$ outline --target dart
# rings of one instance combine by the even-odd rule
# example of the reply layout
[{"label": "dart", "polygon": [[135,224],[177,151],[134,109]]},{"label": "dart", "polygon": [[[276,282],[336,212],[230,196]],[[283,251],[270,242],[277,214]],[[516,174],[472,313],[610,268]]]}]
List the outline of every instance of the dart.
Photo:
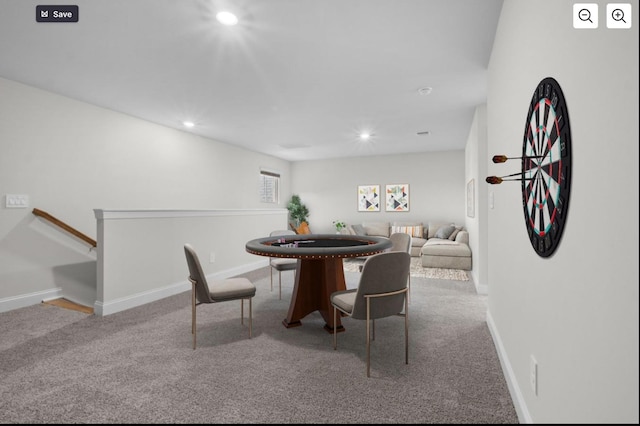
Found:
[{"label": "dart", "polygon": [[526,158],[524,159],[537,158],[542,158],[545,156],[533,156],[513,157],[508,157],[504,155],[497,155],[493,156],[492,161],[495,163],[503,163],[510,159],[521,159]]},{"label": "dart", "polygon": [[[490,176],[486,178],[486,182],[490,184],[499,184],[506,180],[505,179],[495,176]],[[520,179],[515,179],[518,180]]]},{"label": "dart", "polygon": [[532,178],[523,178],[509,179],[505,179],[503,178],[519,175],[521,175],[521,173],[515,173],[515,174],[503,176],[501,177],[494,176],[490,176],[486,178],[486,182],[490,184],[499,184],[505,181],[526,181],[534,179]]}]

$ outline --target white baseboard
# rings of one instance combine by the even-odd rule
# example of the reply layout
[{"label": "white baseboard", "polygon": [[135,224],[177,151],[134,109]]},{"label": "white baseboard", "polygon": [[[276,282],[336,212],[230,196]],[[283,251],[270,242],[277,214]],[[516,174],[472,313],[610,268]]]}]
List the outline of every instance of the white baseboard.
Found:
[{"label": "white baseboard", "polygon": [[474,283],[475,285],[477,294],[482,295],[488,295],[488,290],[489,292],[488,286]]},{"label": "white baseboard", "polygon": [[9,311],[41,303],[44,301],[55,299],[62,297],[62,288],[56,288],[54,289],[47,290],[1,299],[0,300],[0,313]]},{"label": "white baseboard", "polygon": [[[96,301],[93,306],[95,315],[100,316],[104,316],[146,304],[187,291],[191,289],[191,283],[186,280],[181,282],[175,283],[161,288],[105,303]],[[0,300],[0,313],[9,311],[41,303],[44,301],[65,297],[61,288],[52,289],[1,299]],[[229,278],[235,276],[268,266],[268,259],[264,258],[248,264],[218,272],[207,276],[210,280]]]},{"label": "white baseboard", "polygon": [[[104,316],[112,314],[149,303],[190,290],[192,284],[187,280],[160,288],[108,302],[109,303],[96,302],[94,306],[94,313],[98,316]],[[268,266],[268,259],[266,258],[254,262],[208,275],[206,279],[210,280],[223,279],[235,276]]]},{"label": "white baseboard", "polygon": [[488,309],[486,321],[494,343],[508,387],[518,418],[520,424],[532,424],[533,422],[522,393],[520,386],[519,386],[509,360],[494,322],[491,315],[491,313]]}]

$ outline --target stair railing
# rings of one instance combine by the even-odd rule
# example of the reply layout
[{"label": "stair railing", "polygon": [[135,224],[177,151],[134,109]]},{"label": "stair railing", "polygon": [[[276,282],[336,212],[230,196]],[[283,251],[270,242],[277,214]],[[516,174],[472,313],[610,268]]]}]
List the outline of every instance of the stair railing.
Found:
[{"label": "stair railing", "polygon": [[50,222],[68,232],[92,246],[93,248],[97,247],[97,242],[93,239],[58,219],[46,212],[36,208],[34,208],[32,212],[33,214],[46,220]]}]

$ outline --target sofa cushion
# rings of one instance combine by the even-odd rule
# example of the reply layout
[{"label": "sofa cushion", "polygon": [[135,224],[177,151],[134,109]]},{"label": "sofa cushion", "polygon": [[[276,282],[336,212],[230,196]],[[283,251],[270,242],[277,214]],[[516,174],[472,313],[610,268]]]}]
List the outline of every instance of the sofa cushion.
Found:
[{"label": "sofa cushion", "polygon": [[434,238],[447,239],[448,239],[455,229],[455,225],[442,225],[444,226],[440,226],[434,235]]},{"label": "sofa cushion", "polygon": [[364,228],[366,231],[366,235],[372,236],[376,236],[389,237],[390,235],[390,226],[389,222],[368,222],[363,224]]},{"label": "sofa cushion", "polygon": [[439,230],[440,227],[447,225],[451,225],[451,222],[429,222],[427,226],[426,232],[426,236],[428,239],[433,238],[435,237],[435,233]]},{"label": "sofa cushion", "polygon": [[358,224],[356,224],[351,226],[355,235],[366,236],[367,234],[367,232],[363,225]]},{"label": "sofa cushion", "polygon": [[463,229],[458,232],[458,233],[455,238],[455,242],[466,244],[468,245],[469,243],[469,232]]},{"label": "sofa cushion", "polygon": [[340,230],[339,233],[345,235],[355,235],[355,231],[353,229],[352,225],[347,225]]},{"label": "sofa cushion", "polygon": [[453,241],[457,240],[456,239],[457,234],[461,231],[462,227],[455,227],[454,231],[451,234],[448,238],[449,240]]},{"label": "sofa cushion", "polygon": [[426,268],[440,268],[451,269],[472,270],[472,260],[471,256],[465,257],[443,256],[431,256],[425,255],[421,257],[422,266]]},{"label": "sofa cushion", "polygon": [[429,239],[421,249],[421,255],[436,256],[463,257],[471,257],[471,251],[468,245],[448,240],[449,239]]},{"label": "sofa cushion", "polygon": [[419,237],[412,237],[411,242],[411,246],[414,247],[422,247],[427,241],[426,239]]}]

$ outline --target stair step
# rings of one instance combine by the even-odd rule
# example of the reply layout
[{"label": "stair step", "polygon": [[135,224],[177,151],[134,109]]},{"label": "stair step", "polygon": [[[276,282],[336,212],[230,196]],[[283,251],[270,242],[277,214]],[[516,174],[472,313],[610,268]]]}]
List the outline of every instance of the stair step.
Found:
[{"label": "stair step", "polygon": [[93,308],[76,303],[68,300],[64,298],[57,298],[59,299],[54,299],[46,301],[43,301],[43,303],[63,308],[78,311],[89,314],[93,314],[94,312]]}]

